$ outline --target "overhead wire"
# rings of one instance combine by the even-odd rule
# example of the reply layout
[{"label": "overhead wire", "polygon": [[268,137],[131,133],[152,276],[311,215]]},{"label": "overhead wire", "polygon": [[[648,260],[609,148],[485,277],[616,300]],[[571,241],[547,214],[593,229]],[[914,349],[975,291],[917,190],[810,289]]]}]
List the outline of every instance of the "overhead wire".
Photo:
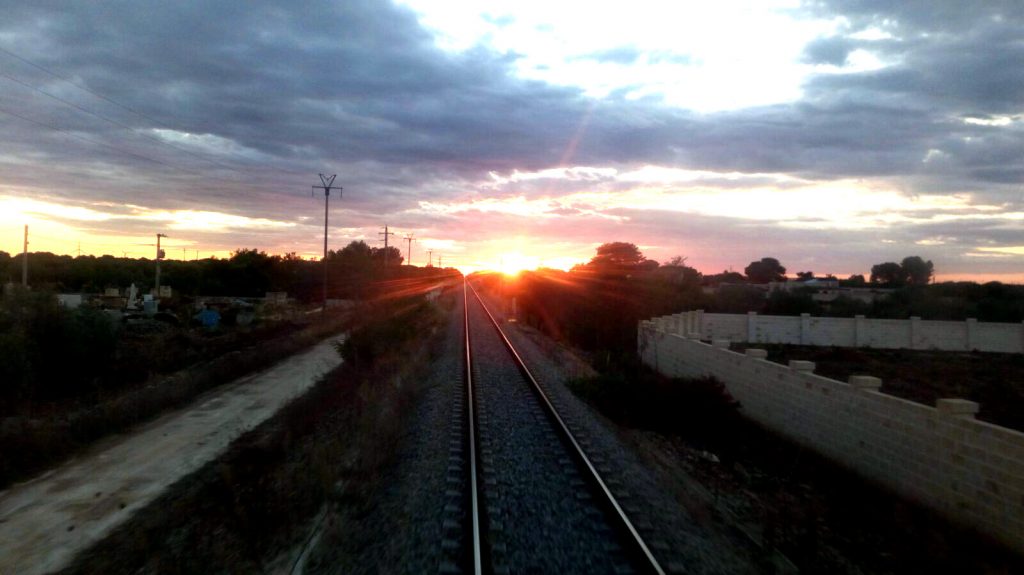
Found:
[{"label": "overhead wire", "polygon": [[[33,232],[30,236],[30,240],[45,240],[49,243],[55,243],[62,246],[62,251],[68,255],[83,248],[117,248],[113,251],[125,254],[141,254],[144,258],[150,250],[156,246],[155,242],[110,243],[70,239],[65,237],[59,238]],[[195,243],[185,244],[176,244],[172,243],[162,246],[167,250],[174,250],[185,249],[190,252],[196,252]],[[76,246],[69,250],[68,246]],[[174,259],[172,256],[166,259]]]},{"label": "overhead wire", "polygon": [[[0,52],[8,56],[35,68],[47,74],[52,77],[67,83],[102,100],[144,119],[164,129],[176,132],[180,131],[148,115],[85,86],[0,46]],[[157,142],[213,164],[236,172],[243,173],[237,168],[193,152],[155,137],[147,136]],[[285,168],[275,167],[274,169],[284,172],[305,176],[305,173]],[[134,129],[115,121],[106,119],[124,128],[134,131]],[[13,80],[33,89],[38,89],[24,83]],[[99,117],[107,119],[99,114],[93,114]],[[79,108],[88,113],[92,114],[92,112]],[[38,90],[42,93],[50,95],[44,91]],[[9,79],[12,77],[4,75]]]},{"label": "overhead wire", "polygon": [[140,154],[117,147],[70,131],[59,127],[32,119],[20,114],[1,108],[0,113],[2,113],[17,118],[37,126],[50,129],[89,143],[105,147],[127,155],[159,164],[175,169],[181,169],[180,167]]},{"label": "overhead wire", "polygon": [[[0,77],[44,96],[80,112],[104,121],[127,131],[132,135],[141,136],[163,146],[176,150],[189,156],[219,167],[241,174],[248,175],[240,169],[146,133],[130,125],[61,97],[1,70]],[[52,130],[90,144],[101,146],[125,155],[164,166],[171,169],[212,180],[217,180],[233,185],[240,182],[216,176],[212,177],[194,170],[167,162],[97,140],[58,126],[39,121],[14,111],[0,108],[0,113],[16,118],[34,125]],[[110,104],[135,115],[155,125],[173,132],[182,132],[136,109],[85,86],[0,46],[0,52]],[[274,171],[305,176],[305,173],[285,168],[274,167]],[[98,244],[88,243],[87,245],[104,246],[124,246],[116,244]],[[55,241],[68,241],[51,239]]]},{"label": "overhead wire", "polygon": [[74,132],[48,123],[36,120],[4,108],[0,108],[1,113],[17,118],[37,126],[50,129],[91,144],[102,146],[126,155],[156,163],[177,171],[206,179],[208,181],[237,185],[238,181],[216,176],[210,176],[189,168],[173,164],[142,154],[124,149]]}]

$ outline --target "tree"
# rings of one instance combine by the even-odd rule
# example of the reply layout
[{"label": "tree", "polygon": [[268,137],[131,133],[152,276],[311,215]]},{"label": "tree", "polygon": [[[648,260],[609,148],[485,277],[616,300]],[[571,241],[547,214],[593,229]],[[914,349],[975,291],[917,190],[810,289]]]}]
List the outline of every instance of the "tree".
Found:
[{"label": "tree", "polygon": [[758,261],[751,262],[743,271],[752,283],[767,283],[773,281],[784,281],[786,270],[776,258],[765,257]]},{"label": "tree", "polygon": [[734,284],[746,283],[746,277],[740,273],[724,269],[722,273],[709,275],[704,277],[705,283],[709,285],[719,285],[723,283]]},{"label": "tree", "polygon": [[845,282],[849,287],[858,287],[866,285],[866,280],[862,273],[849,276]]},{"label": "tree", "polygon": [[328,262],[333,265],[337,265],[350,271],[367,271],[372,267],[373,259],[373,249],[365,242],[361,240],[354,240],[340,250],[334,251],[333,250],[328,253]]},{"label": "tree", "polygon": [[695,269],[684,264],[686,258],[677,256],[670,259],[668,263],[657,268],[654,272],[654,277],[671,284],[680,285],[699,286],[703,277],[701,273]]},{"label": "tree", "polygon": [[905,283],[905,274],[904,270],[900,264],[893,262],[886,262],[874,265],[871,269],[870,282],[873,284],[881,284],[897,286]]},{"label": "tree", "polygon": [[395,266],[400,266],[404,260],[404,258],[400,250],[394,246],[389,246],[386,248],[372,248],[373,259],[380,265]]},{"label": "tree", "polygon": [[933,275],[934,267],[932,261],[924,261],[920,256],[910,256],[903,259],[901,263],[902,272],[906,282],[913,285],[927,285],[930,281]]},{"label": "tree", "polygon": [[685,263],[688,258],[680,255],[676,255],[669,260],[664,266],[677,267],[685,267]]},{"label": "tree", "polygon": [[598,268],[605,267],[611,268],[622,267],[632,267],[638,265],[646,259],[635,244],[626,242],[612,242],[603,244],[597,248],[597,254],[587,265]]},{"label": "tree", "polygon": [[797,273],[797,278],[802,281],[806,281],[815,279],[814,272],[812,271],[802,271]]},{"label": "tree", "polygon": [[597,248],[597,253],[586,266],[581,266],[584,270],[606,275],[626,276],[638,271],[649,271],[658,266],[657,262],[647,260],[635,244],[626,242],[611,242],[603,244]]}]

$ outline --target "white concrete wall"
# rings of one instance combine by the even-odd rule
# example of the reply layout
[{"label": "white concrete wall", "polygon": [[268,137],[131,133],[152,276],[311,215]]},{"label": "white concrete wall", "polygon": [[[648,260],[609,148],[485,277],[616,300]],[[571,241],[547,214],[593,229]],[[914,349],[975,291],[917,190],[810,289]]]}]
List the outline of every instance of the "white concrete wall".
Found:
[{"label": "white concrete wall", "polygon": [[978,322],[972,318],[962,322],[952,321],[923,321],[918,318],[903,320],[884,319],[811,317],[805,314],[799,317],[758,315],[752,312],[745,315],[704,313],[700,310],[668,316],[688,328],[673,332],[682,335],[697,332],[703,340],[727,339],[734,342],[794,344],[849,347],[864,347],[888,349],[930,349],[950,351],[977,351],[1015,353],[1024,353],[1024,324]]},{"label": "white concrete wall", "polygon": [[645,321],[639,326],[639,347],[644,363],[669,376],[712,376],[720,380],[741,404],[741,411],[748,417],[790,439],[815,450],[870,479],[983,532],[990,534],[1024,553],[1024,433],[974,420],[977,404],[959,399],[939,400],[936,409],[878,392],[880,379],[854,375],[847,384],[813,374],[813,362],[792,362],[788,367],[764,360],[764,350],[750,349],[745,355],[728,350],[728,343],[720,339],[713,346],[657,328],[655,322]]}]

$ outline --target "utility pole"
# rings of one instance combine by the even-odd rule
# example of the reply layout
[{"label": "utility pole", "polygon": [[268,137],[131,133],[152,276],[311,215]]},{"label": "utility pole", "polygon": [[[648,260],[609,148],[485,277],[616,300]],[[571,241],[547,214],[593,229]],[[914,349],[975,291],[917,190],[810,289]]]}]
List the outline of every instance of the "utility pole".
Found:
[{"label": "utility pole", "polygon": [[412,233],[404,237],[407,243],[407,256],[406,261],[407,265],[412,266],[411,255],[411,242],[415,240]]},{"label": "utility pole", "polygon": [[26,223],[24,227],[23,258],[22,265],[22,285],[27,288],[28,268],[28,231],[29,227]]},{"label": "utility pole", "polygon": [[160,287],[160,277],[161,273],[160,266],[160,260],[164,257],[164,253],[160,246],[161,237],[168,237],[164,234],[158,232],[156,235],[157,240],[156,249],[156,261],[155,284],[155,297],[159,299]]},{"label": "utility pole", "polygon": [[77,257],[80,257],[81,255],[81,247],[80,240],[77,244]]},{"label": "utility pole", "polygon": [[394,232],[389,232],[386,224],[383,232],[379,232],[378,235],[382,235],[384,238],[384,268],[388,267],[389,253],[388,249],[389,243],[389,236],[396,235]]},{"label": "utility pole", "polygon": [[428,267],[433,267],[432,260],[432,255],[433,251],[434,250],[428,249]]},{"label": "utility pole", "polygon": [[[324,190],[325,203],[324,220],[324,250],[322,264],[323,262],[323,303],[322,312],[326,313],[327,299],[328,273],[327,269],[328,243],[328,209],[330,190],[335,187],[332,186],[337,174],[327,177],[322,174],[319,174],[322,184],[321,186],[312,186],[312,190],[320,189]],[[342,197],[343,188],[338,185],[339,198]]]},{"label": "utility pole", "polygon": [[440,253],[439,255],[438,262],[438,266],[439,268],[443,268],[442,261],[442,257],[443,257]]}]

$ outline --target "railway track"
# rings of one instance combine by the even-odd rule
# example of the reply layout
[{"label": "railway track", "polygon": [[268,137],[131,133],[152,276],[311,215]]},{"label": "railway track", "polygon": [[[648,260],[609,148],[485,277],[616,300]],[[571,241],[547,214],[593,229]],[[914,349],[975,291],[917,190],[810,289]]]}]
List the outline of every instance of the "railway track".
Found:
[{"label": "railway track", "polygon": [[464,471],[458,508],[463,529],[462,540],[446,570],[476,574],[542,572],[575,573],[665,573],[584,449],[585,441],[577,440],[471,284],[464,282],[464,412],[462,445],[453,451],[463,460],[449,469]]}]

